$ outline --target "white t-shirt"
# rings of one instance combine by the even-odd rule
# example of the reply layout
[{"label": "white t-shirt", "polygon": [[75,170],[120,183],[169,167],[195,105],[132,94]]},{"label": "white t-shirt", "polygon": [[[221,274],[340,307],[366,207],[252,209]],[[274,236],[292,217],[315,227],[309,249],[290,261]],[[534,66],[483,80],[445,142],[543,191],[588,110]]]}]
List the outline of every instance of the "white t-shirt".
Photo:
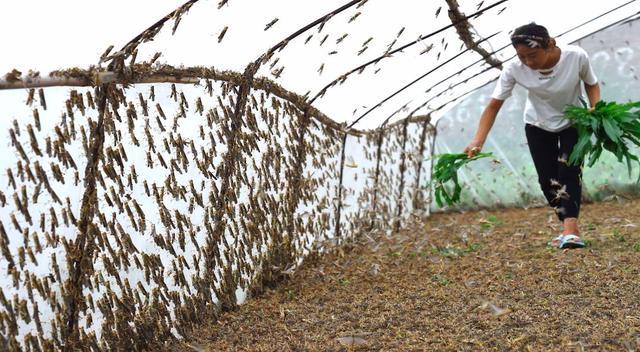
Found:
[{"label": "white t-shirt", "polygon": [[539,71],[547,71],[552,70],[551,74],[545,75],[524,65],[519,59],[505,65],[492,95],[493,99],[504,100],[510,96],[516,83],[527,89],[528,93],[524,114],[524,122],[551,132],[561,131],[570,125],[570,121],[563,117],[563,111],[567,105],[580,105],[581,89],[580,84],[582,80],[589,85],[595,85],[598,81],[589,62],[588,55],[584,49],[574,45],[560,46],[561,52],[559,61],[553,68]]}]

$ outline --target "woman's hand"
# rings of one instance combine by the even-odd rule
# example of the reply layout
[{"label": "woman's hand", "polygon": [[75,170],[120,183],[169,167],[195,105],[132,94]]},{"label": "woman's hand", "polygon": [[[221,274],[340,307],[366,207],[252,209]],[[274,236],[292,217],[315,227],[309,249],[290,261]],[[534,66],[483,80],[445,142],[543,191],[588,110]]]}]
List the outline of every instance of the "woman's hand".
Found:
[{"label": "woman's hand", "polygon": [[480,152],[498,113],[504,102],[505,101],[492,98],[491,99],[485,108],[481,116],[478,128],[474,137],[470,144],[464,149],[464,153],[469,157],[472,157],[476,155]]},{"label": "woman's hand", "polygon": [[478,154],[481,150],[483,146],[483,142],[477,140],[473,140],[464,150],[464,153],[470,158]]}]

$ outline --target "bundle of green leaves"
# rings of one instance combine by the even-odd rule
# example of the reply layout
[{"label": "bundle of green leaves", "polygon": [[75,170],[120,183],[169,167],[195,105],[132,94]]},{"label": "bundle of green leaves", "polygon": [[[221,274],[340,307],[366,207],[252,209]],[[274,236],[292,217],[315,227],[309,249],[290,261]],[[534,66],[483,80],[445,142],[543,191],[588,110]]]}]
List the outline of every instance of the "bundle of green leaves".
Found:
[{"label": "bundle of green leaves", "polygon": [[437,159],[433,170],[432,179],[430,184],[434,186],[436,202],[440,208],[444,205],[443,198],[448,205],[452,205],[459,201],[462,188],[459,183],[458,178],[458,171],[461,167],[474,160],[487,157],[492,157],[493,153],[479,153],[470,158],[464,153],[444,154],[436,155]]},{"label": "bundle of green leaves", "polygon": [[565,109],[565,117],[573,122],[578,131],[578,140],[568,160],[569,164],[576,165],[586,162],[589,167],[593,166],[600,156],[603,150],[607,150],[614,154],[620,163],[625,159],[628,169],[629,175],[631,175],[632,165],[632,160],[640,163],[638,157],[630,152],[629,147],[630,143],[640,146],[640,102],[620,103],[599,101],[591,111],[583,101],[583,107],[571,105]]}]

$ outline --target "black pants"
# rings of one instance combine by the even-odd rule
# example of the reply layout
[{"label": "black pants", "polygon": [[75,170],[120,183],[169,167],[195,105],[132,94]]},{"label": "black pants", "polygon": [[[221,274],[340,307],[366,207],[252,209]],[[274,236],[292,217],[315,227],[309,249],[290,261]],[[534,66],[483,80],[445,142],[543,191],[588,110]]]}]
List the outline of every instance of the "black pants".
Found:
[{"label": "black pants", "polygon": [[579,214],[581,198],[581,166],[570,166],[568,162],[569,156],[578,139],[577,131],[573,126],[559,132],[549,132],[526,123],[525,130],[529,148],[537,172],[540,185],[548,204],[555,209],[561,222],[566,218],[577,218]]}]

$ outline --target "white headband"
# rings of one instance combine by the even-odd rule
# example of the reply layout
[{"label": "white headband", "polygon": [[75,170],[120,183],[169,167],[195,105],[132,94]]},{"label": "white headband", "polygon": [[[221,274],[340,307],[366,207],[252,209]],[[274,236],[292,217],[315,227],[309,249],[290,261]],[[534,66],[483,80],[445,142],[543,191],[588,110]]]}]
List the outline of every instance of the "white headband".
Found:
[{"label": "white headband", "polygon": [[521,34],[511,35],[511,40],[513,44],[520,43],[525,43],[528,47],[533,48],[541,48],[545,46],[546,38],[540,37],[540,36]]}]

